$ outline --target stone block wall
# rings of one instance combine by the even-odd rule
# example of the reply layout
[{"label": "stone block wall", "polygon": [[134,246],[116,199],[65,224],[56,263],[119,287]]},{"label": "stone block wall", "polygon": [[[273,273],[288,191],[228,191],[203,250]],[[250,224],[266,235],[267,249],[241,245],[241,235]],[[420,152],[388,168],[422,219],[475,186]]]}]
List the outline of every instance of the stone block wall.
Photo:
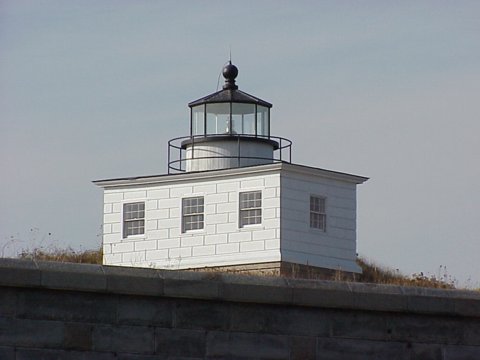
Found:
[{"label": "stone block wall", "polygon": [[85,360],[222,359],[333,359],[337,360],[378,359],[419,359],[460,360],[480,358],[480,295],[476,292],[439,290],[360,284],[227,275],[218,273],[199,273],[106,266],[69,264],[1,259],[0,264],[0,360],[59,359]]}]

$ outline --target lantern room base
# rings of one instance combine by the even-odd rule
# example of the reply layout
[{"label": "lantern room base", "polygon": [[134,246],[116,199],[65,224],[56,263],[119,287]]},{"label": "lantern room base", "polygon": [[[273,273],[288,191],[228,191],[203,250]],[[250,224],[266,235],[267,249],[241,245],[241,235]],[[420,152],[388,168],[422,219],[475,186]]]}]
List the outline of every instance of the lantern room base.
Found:
[{"label": "lantern room base", "polygon": [[248,166],[268,164],[273,162],[273,157],[274,147],[272,142],[258,141],[256,142],[240,138],[234,139],[227,138],[187,145],[186,150],[186,172],[197,171],[203,171],[225,169]]},{"label": "lantern room base", "polygon": [[181,137],[170,140],[169,145],[169,173],[180,172],[193,172],[226,169],[283,162],[291,163],[291,141],[287,139],[275,136],[265,137],[231,134],[233,135],[216,135]]}]

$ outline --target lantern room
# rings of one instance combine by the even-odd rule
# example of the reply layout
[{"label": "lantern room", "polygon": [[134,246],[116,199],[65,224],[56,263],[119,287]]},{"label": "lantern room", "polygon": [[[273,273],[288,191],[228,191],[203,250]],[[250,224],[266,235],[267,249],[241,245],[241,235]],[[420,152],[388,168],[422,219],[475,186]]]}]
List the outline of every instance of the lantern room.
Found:
[{"label": "lantern room", "polygon": [[190,127],[192,136],[199,135],[244,135],[264,137],[268,138],[270,131],[270,123],[269,121],[271,104],[239,90],[235,83],[235,79],[238,74],[238,70],[235,65],[229,63],[223,70],[223,75],[226,80],[222,90],[190,103],[191,115]]},{"label": "lantern room", "polygon": [[238,74],[238,68],[229,61],[222,72],[225,82],[221,90],[189,103],[190,111],[190,136],[173,139],[169,143],[169,172],[200,171],[214,170],[265,164],[276,162],[291,162],[291,142],[286,139],[270,135],[270,111],[272,104],[239,90],[235,80]]}]

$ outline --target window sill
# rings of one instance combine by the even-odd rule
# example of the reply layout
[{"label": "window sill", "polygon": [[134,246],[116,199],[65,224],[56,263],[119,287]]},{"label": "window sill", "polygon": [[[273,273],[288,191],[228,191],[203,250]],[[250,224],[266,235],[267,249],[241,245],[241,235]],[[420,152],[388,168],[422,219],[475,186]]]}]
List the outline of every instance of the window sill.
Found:
[{"label": "window sill", "polygon": [[199,229],[183,231],[182,230],[181,235],[195,235],[202,234],[206,233],[206,229],[205,228],[203,229]]},{"label": "window sill", "polygon": [[252,224],[250,225],[245,225],[242,227],[238,227],[239,231],[247,231],[260,230],[264,230],[265,228],[266,227],[262,224]]},{"label": "window sill", "polygon": [[137,235],[130,235],[126,237],[122,237],[122,241],[135,240],[144,239],[146,238],[146,234],[139,234]]}]

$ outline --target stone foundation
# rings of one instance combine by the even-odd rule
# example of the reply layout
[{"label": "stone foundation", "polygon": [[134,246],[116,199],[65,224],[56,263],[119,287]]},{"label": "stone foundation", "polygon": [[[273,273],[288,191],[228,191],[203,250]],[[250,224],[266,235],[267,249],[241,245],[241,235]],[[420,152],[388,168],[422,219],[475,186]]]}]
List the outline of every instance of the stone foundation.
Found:
[{"label": "stone foundation", "polygon": [[286,262],[268,262],[266,263],[262,263],[238,265],[231,266],[209,267],[190,269],[188,271],[203,272],[214,272],[233,273],[254,275],[267,276],[281,276],[290,278],[307,279],[330,280],[354,280],[357,274],[343,271],[322,268],[306,265],[297,264]]}]

